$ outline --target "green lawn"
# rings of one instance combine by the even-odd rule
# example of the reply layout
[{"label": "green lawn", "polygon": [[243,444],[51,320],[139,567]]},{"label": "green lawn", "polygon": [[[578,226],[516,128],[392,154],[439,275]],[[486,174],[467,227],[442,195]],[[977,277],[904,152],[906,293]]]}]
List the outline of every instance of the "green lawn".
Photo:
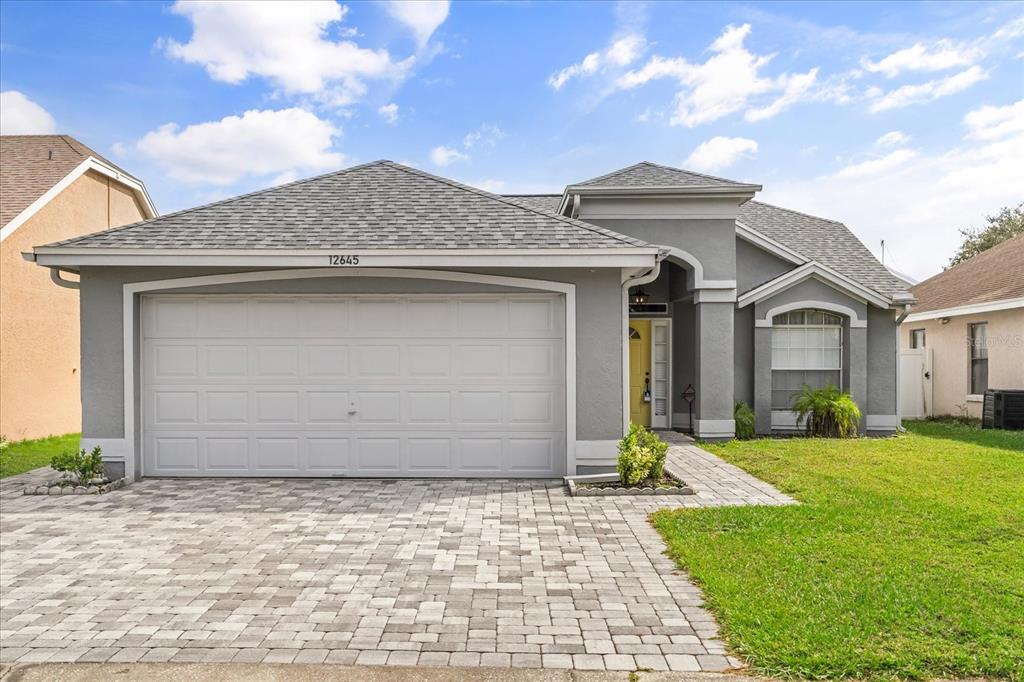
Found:
[{"label": "green lawn", "polygon": [[10,443],[0,455],[0,479],[49,465],[52,456],[66,450],[77,450],[79,447],[80,433],[73,433],[60,436],[52,436],[40,439]]},{"label": "green lawn", "polygon": [[982,676],[1024,679],[1024,434],[932,422],[912,422],[908,434],[893,438],[844,441],[818,439],[758,440],[705,446],[711,451],[801,500],[801,506],[661,511],[651,517],[668,544],[669,554],[702,586],[730,647],[748,659],[759,674],[809,678],[918,678]]}]

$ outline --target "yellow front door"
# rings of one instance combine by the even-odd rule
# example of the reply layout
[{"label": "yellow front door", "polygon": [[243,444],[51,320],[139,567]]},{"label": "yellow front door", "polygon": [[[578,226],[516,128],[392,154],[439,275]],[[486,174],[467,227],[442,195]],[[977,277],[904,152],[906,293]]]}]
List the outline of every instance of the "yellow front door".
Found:
[{"label": "yellow front door", "polygon": [[651,324],[649,320],[629,320],[629,374],[630,418],[631,422],[645,426],[650,426],[651,416],[651,402],[644,399],[645,393],[650,391],[651,352]]}]

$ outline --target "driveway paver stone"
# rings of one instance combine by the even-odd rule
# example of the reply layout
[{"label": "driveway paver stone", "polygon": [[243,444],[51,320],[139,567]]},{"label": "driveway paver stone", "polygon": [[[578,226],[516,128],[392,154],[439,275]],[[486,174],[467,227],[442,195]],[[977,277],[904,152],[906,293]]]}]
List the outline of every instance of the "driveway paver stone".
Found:
[{"label": "driveway paver stone", "polygon": [[645,517],[662,507],[788,503],[792,500],[671,433],[670,464],[698,491],[695,496],[568,497],[560,481],[500,480],[147,479],[101,496],[20,496],[23,485],[53,474],[43,469],[0,482],[0,660],[7,662],[258,662],[393,665],[579,668],[591,670],[725,670],[742,664],[727,656],[712,615],[703,608],[700,591],[663,555],[664,545]]}]

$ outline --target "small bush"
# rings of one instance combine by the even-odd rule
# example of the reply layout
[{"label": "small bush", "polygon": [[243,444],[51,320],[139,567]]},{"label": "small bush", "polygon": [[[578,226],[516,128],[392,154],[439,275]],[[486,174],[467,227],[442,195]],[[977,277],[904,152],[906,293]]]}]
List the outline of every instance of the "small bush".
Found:
[{"label": "small bush", "polygon": [[92,481],[103,477],[103,470],[101,454],[101,448],[97,446],[88,453],[84,448],[77,452],[73,451],[68,451],[55,455],[51,461],[51,467],[68,475],[77,485],[84,486],[89,485]]},{"label": "small bush", "polygon": [[798,422],[804,420],[808,435],[835,438],[856,437],[861,413],[851,396],[830,385],[825,388],[814,389],[805,384],[802,390],[794,399],[793,408],[797,415]]},{"label": "small bush", "polygon": [[642,425],[631,424],[629,431],[618,444],[618,463],[617,467],[620,479],[624,485],[635,486],[648,479],[658,480],[664,476],[664,466],[668,445],[654,433]]},{"label": "small bush", "polygon": [[735,435],[739,439],[751,439],[755,437],[756,416],[754,410],[747,404],[741,401],[737,401],[734,406]]}]

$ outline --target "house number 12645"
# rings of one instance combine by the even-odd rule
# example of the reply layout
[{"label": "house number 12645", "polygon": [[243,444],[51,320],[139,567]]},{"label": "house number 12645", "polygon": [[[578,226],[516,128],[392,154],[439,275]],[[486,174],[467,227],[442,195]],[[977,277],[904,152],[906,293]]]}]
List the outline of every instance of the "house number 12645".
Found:
[{"label": "house number 12645", "polygon": [[333,254],[328,256],[329,258],[329,265],[334,266],[353,266],[359,264],[359,257],[356,255],[347,255]]}]

